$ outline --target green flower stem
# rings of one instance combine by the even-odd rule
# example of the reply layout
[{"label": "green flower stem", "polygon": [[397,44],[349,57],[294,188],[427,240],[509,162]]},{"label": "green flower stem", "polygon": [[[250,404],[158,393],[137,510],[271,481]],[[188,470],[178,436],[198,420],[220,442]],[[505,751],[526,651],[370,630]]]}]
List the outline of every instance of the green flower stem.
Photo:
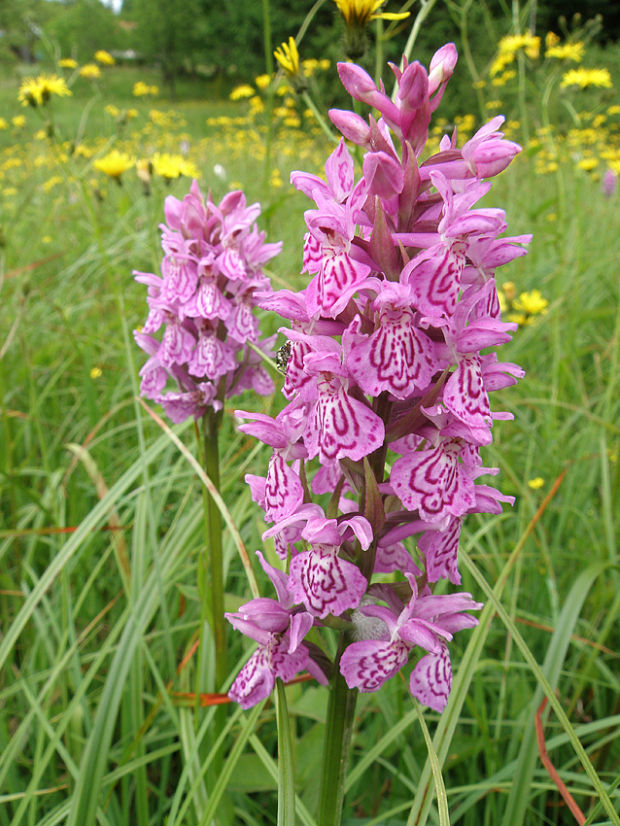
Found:
[{"label": "green flower stem", "polygon": [[278,740],[278,811],[277,822],[278,826],[290,826],[295,823],[295,791],[294,780],[295,776],[291,722],[288,714],[285,688],[282,681],[279,677],[276,681],[276,709]]},{"label": "green flower stem", "polygon": [[301,95],[306,105],[312,112],[321,128],[330,141],[338,142],[338,138],[330,128],[307,91],[304,90]]},{"label": "green flower stem", "polygon": [[[349,689],[342,675],[337,671],[330,687],[323,753],[323,766],[318,819],[319,826],[340,826],[344,796],[344,790],[350,750],[356,702],[358,691]],[[339,656],[344,649],[344,635],[342,635]]]},{"label": "green flower stem", "polygon": [[[224,585],[221,514],[212,496],[206,492],[208,550],[207,551],[208,564],[205,574],[206,597],[210,604],[211,626],[214,640],[215,656],[215,680],[216,690],[220,688],[228,676],[228,663],[226,639],[226,622],[224,616]],[[222,414],[209,409],[204,417],[204,456],[206,473],[218,490],[220,486],[219,469],[219,454],[218,433]]]}]

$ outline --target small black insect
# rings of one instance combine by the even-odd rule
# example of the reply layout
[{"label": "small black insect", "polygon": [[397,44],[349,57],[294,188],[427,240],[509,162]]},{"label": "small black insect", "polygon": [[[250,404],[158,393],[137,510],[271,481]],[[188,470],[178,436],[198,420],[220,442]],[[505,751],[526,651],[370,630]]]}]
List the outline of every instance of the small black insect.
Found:
[{"label": "small black insect", "polygon": [[289,359],[290,359],[292,342],[288,340],[276,351],[275,360],[276,366],[279,371],[285,375]]}]

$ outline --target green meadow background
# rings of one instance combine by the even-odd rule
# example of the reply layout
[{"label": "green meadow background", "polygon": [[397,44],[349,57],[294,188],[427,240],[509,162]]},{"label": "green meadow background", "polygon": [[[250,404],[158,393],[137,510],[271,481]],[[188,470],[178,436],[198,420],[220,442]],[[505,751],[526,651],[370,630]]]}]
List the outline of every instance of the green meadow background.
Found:
[{"label": "green meadow background", "polygon": [[[138,24],[143,4],[135,1],[117,18],[95,3],[69,3],[69,12],[103,14],[111,29],[74,23],[66,33],[50,2],[41,32],[18,57],[4,49],[0,92],[0,826],[276,824],[277,742],[274,705],[268,702],[246,712],[229,705],[218,757],[210,732],[215,710],[200,693],[226,690],[251,648],[239,635],[230,634],[231,672],[227,686],[210,686],[208,659],[200,669],[194,650],[201,619],[196,572],[204,549],[201,481],[189,457],[198,455],[194,423],[171,427],[182,449],[139,403],[139,370],[145,359],[131,337],[146,317],[145,289],[132,278],[132,270],[158,272],[164,197],[188,192],[190,176],[158,173],[155,159],[167,152],[169,169],[191,163],[215,201],[237,186],[263,205],[260,226],[285,249],[269,266],[274,286],[299,289],[306,199],[287,183],[294,168],[320,173],[332,145],[305,103],[283,84],[272,100],[254,79],[266,70],[261,44],[223,65],[194,52],[193,62],[164,65],[144,33],[141,61],[120,55],[137,44],[115,30],[119,19]],[[497,421],[484,464],[501,467],[498,486],[517,501],[500,516],[470,516],[464,526],[461,567],[464,588],[486,604],[478,628],[458,636],[452,646],[456,679],[450,704],[444,715],[423,714],[434,744],[430,755],[405,680],[394,679],[378,693],[359,697],[343,824],[509,826],[577,823],[538,754],[535,722],[544,695],[553,703],[542,715],[548,757],[590,824],[620,824],[620,580],[618,542],[620,527],[620,198],[612,174],[620,169],[620,51],[613,28],[569,19],[564,30],[541,17],[535,31],[543,40],[538,59],[515,53],[515,77],[494,85],[490,70],[501,36],[526,32],[534,5],[486,4],[489,29],[466,1],[431,7],[414,56],[426,61],[445,40],[455,40],[462,55],[428,145],[458,124],[461,143],[494,113],[507,115],[507,134],[525,148],[484,200],[506,210],[510,234],[534,233],[529,254],[498,271],[508,310],[522,321],[500,358],[521,364],[528,374],[517,386],[495,394],[495,408],[514,412],[514,421]],[[278,376],[275,396],[237,399],[226,412],[222,437],[222,495],[251,558],[266,528],[243,480],[246,473],[264,474],[269,452],[235,429],[234,407],[275,414],[284,404]],[[295,757],[298,823],[315,824],[327,691],[306,681],[287,688]],[[319,109],[340,101],[335,63],[342,55],[342,22],[323,4],[317,32],[299,45],[302,59],[330,60],[323,68],[310,66],[310,91]],[[585,42],[584,67],[609,69],[611,87],[561,88],[562,73],[575,66],[543,59],[547,26],[565,42]],[[45,72],[64,76],[73,94],[35,108],[18,104],[23,78]],[[227,610],[251,598],[234,536],[224,536]],[[273,46],[297,31],[312,4],[273,4]],[[98,49],[117,50],[116,62],[90,81],[78,73]],[[94,164],[116,149],[132,162],[119,176],[98,170]],[[6,4],[3,26],[36,12],[36,3]],[[384,43],[379,58],[397,60],[408,28]],[[276,333],[281,321],[263,314],[262,330]],[[548,304],[528,314],[535,289]],[[138,80],[152,89],[145,97],[132,94]],[[248,13],[254,39],[264,20]],[[366,66],[372,72],[377,54],[372,39]],[[65,56],[76,59],[76,69],[57,68]],[[270,587],[255,564],[265,596]]]}]

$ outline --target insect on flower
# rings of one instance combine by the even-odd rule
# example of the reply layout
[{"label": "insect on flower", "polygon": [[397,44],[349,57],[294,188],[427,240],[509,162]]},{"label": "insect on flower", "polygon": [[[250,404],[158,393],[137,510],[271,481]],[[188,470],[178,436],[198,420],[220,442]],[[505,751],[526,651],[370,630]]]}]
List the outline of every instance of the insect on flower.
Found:
[{"label": "insect on flower", "polygon": [[286,375],[286,371],[291,352],[291,341],[287,340],[278,350],[276,353],[275,358],[276,367],[282,374]]}]

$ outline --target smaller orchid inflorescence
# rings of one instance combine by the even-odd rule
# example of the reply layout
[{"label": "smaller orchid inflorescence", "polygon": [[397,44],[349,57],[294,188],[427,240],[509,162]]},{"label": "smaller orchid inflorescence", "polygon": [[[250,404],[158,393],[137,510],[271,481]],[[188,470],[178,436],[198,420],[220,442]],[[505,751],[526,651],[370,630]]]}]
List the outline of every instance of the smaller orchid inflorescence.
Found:
[{"label": "smaller orchid inflorescence", "polygon": [[[439,104],[458,57],[453,44],[447,44],[433,56],[429,72],[418,62],[391,67],[397,84],[394,100],[360,67],[346,62],[338,65],[340,80],[353,98],[379,110],[379,119],[332,109],[330,118],[345,137],[363,150],[363,176],[356,182],[353,160],[343,140],[326,161],[326,180],[301,172],[292,173],[291,182],[317,204],[307,212],[303,264],[311,279],[302,292],[281,291],[258,297],[259,303],[292,321],[284,394],[290,403],[275,417],[237,410],[242,430],[274,448],[266,477],[245,477],[270,526],[266,532],[289,571],[284,574],[259,557],[279,597],[254,599],[227,617],[234,626],[258,642],[258,648],[236,678],[229,696],[247,708],[268,695],[277,677],[286,680],[304,668],[323,683],[337,667],[351,690],[375,691],[414,658],[409,684],[412,695],[438,712],[445,708],[452,683],[448,643],[457,631],[477,625],[470,611],[483,607],[467,593],[433,595],[431,586],[442,578],[460,585],[457,555],[462,522],[469,513],[498,513],[511,498],[476,479],[499,469],[483,467],[479,449],[491,442],[493,420],[512,418],[511,414],[491,411],[488,392],[512,385],[524,372],[516,364],[499,362],[494,347],[508,341],[516,325],[501,322],[494,269],[523,254],[530,236],[498,237],[507,229],[503,209],[473,207],[491,188],[486,179],[503,171],[521,148],[498,132],[503,119],[496,116],[459,149],[455,135],[443,137],[435,154],[425,152],[431,115]],[[336,661],[331,663],[319,641],[325,625],[344,631]],[[415,556],[403,543],[418,536]]]},{"label": "smaller orchid inflorescence", "polygon": [[[273,392],[274,385],[258,354],[246,344],[250,341],[267,355],[272,356],[275,337],[259,340],[259,322],[253,311],[256,305],[255,294],[259,290],[263,296],[271,290],[269,280],[262,270],[263,265],[281,251],[281,243],[265,243],[263,234],[254,224],[260,213],[260,204],[247,205],[243,191],[230,192],[216,205],[209,195],[205,201],[195,180],[182,202],[170,195],[165,200],[166,225],[161,225],[163,256],[161,276],[150,273],[134,272],[136,280],[148,286],[149,313],[144,326],[134,333],[137,344],[150,356],[141,370],[141,394],[161,404],[173,422],[180,422],[191,416],[198,419],[209,409],[220,410],[224,399],[250,388],[263,395]],[[154,336],[163,326],[164,331],[160,341]],[[176,383],[174,389],[166,389],[170,378]]]}]

